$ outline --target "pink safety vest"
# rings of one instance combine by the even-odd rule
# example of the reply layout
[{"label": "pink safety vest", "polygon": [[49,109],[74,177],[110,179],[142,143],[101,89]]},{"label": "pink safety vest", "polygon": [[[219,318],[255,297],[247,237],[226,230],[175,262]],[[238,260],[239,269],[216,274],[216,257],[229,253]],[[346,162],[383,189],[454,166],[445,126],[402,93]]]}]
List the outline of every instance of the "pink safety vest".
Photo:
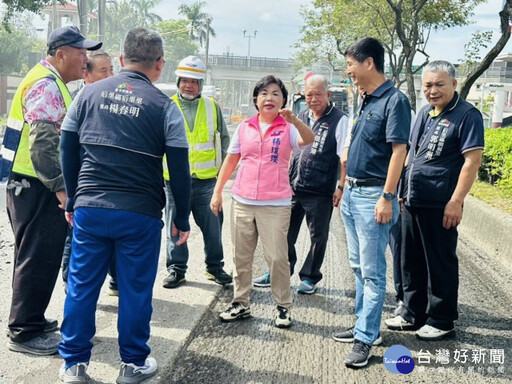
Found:
[{"label": "pink safety vest", "polygon": [[247,199],[258,200],[276,200],[289,198],[293,195],[289,180],[289,161],[292,150],[290,143],[290,125],[283,117],[278,116],[262,137],[260,131],[258,116],[257,115],[241,123],[238,133],[239,135],[241,162],[235,181],[232,187],[232,193]]}]

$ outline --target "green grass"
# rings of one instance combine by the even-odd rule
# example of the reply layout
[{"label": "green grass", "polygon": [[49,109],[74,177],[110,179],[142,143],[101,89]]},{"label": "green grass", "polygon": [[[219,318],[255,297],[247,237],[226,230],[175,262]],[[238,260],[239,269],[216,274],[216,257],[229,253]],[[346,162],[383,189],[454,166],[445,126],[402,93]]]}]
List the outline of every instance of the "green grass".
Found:
[{"label": "green grass", "polygon": [[481,200],[511,215],[512,215],[512,192],[501,189],[488,183],[476,180],[470,192],[472,196]]}]

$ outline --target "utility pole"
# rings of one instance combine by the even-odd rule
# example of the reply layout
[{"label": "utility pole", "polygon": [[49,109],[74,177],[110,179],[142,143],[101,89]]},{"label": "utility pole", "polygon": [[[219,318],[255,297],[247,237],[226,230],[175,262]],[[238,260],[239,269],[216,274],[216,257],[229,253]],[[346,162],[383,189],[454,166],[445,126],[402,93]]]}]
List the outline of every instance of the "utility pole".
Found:
[{"label": "utility pole", "polygon": [[87,19],[88,13],[87,4],[87,0],[78,0],[77,3],[79,18],[79,28],[81,32],[84,36],[87,36]]},{"label": "utility pole", "polygon": [[57,0],[53,0],[52,9],[52,30],[54,30],[60,27],[57,3]]},{"label": "utility pole", "polygon": [[248,38],[248,59],[247,66],[250,67],[250,57],[251,59],[250,52],[251,38],[256,38],[257,30],[254,30],[252,35],[246,32],[248,32],[248,31],[244,29],[243,32],[243,36],[244,38]]},{"label": "utility pole", "polygon": [[98,36],[98,40],[104,43],[106,34],[105,35],[105,30],[106,8],[106,0],[98,0],[98,32],[99,32]]},{"label": "utility pole", "polygon": [[210,29],[210,25],[212,20],[211,17],[207,17],[207,21],[206,28],[207,29],[206,34],[205,55],[205,63],[207,71],[206,85],[210,85],[211,83],[211,73],[210,75],[208,71],[209,65],[209,43]]}]

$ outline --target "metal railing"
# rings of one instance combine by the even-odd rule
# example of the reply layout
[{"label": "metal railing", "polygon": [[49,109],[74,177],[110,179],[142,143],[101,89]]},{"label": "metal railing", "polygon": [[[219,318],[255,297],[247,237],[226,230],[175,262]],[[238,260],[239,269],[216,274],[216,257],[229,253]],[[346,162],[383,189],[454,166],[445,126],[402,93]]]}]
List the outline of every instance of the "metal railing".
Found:
[{"label": "metal railing", "polygon": [[258,68],[287,69],[294,65],[294,60],[277,58],[257,57],[238,56],[226,55],[210,55],[208,58],[208,65],[213,66],[236,67],[251,67]]}]

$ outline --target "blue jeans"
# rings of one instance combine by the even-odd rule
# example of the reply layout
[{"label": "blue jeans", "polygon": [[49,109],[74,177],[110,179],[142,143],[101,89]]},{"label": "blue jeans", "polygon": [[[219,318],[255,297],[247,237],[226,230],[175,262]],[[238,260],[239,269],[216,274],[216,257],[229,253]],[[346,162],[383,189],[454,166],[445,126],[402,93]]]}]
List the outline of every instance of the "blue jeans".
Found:
[{"label": "blue jeans", "polygon": [[383,186],[369,187],[346,187],[343,195],[342,206],[342,215],[345,227],[347,239],[350,265],[355,275],[356,294],[355,299],[355,309],[356,323],[353,337],[371,346],[377,338],[380,331],[380,326],[386,290],[386,264],[385,253],[389,238],[389,228],[396,222],[399,212],[398,202],[396,198],[392,200],[393,212],[391,221],[386,224],[377,223],[374,216],[374,208],[383,191]]},{"label": "blue jeans", "polygon": [[[215,272],[224,267],[223,257],[222,232],[223,215],[220,211],[219,216],[215,216],[210,209],[210,203],[214,188],[216,183],[216,179],[210,179],[204,180],[196,179],[192,179],[190,200],[191,204],[191,211],[195,221],[201,231],[203,236],[206,267],[208,271]],[[171,235],[171,225],[175,215],[175,204],[170,185],[166,180],[166,206],[165,211],[166,221],[167,251],[166,266],[169,272],[173,270],[182,275],[186,273],[189,254],[187,243],[180,246],[174,246],[178,238]]]},{"label": "blue jeans", "polygon": [[72,246],[68,278],[68,290],[64,307],[64,318],[61,329],[62,340],[59,346],[59,352],[68,367],[80,362],[88,362],[91,356],[92,340],[95,333],[95,314],[98,297],[111,261],[115,255],[118,280],[119,294],[118,326],[120,355],[123,362],[142,366],[151,350],[147,344],[150,334],[150,323],[152,311],[152,295],[157,269],[161,238],[162,221],[158,218],[122,210],[95,208],[79,208],[75,210]]}]

